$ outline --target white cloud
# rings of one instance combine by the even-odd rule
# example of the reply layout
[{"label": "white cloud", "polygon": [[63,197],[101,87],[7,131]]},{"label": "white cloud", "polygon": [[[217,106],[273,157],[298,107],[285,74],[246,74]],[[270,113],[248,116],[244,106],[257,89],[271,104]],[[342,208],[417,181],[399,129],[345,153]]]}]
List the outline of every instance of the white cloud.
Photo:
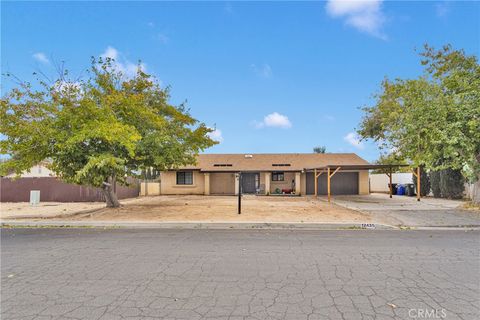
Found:
[{"label": "white cloud", "polygon": [[59,80],[54,83],[53,87],[53,91],[54,91],[62,95],[73,96],[77,96],[75,97],[80,98],[84,95],[84,91],[80,82],[76,81],[64,80]]},{"label": "white cloud", "polygon": [[42,52],[37,52],[32,55],[33,58],[39,62],[43,63],[44,64],[49,64],[50,62],[46,55]]},{"label": "white cloud", "polygon": [[387,38],[381,29],[385,21],[385,17],[382,11],[382,4],[383,0],[328,0],[326,6],[327,13],[332,17],[337,18],[344,18],[346,24],[352,26],[361,31],[367,33],[385,40]]},{"label": "white cloud", "polygon": [[114,48],[110,46],[108,46],[104,53],[101,56],[101,57],[106,58],[117,59],[119,54],[117,49]]},{"label": "white cloud", "polygon": [[364,149],[364,145],[360,140],[360,139],[356,133],[352,132],[349,132],[344,138],[344,140],[353,146],[359,149]]},{"label": "white cloud", "polygon": [[222,131],[220,129],[214,128],[212,128],[208,127],[213,130],[212,132],[208,133],[208,135],[211,139],[216,141],[219,142],[223,142],[224,140],[223,136],[222,135]]},{"label": "white cloud", "polygon": [[105,52],[100,55],[103,58],[110,58],[114,60],[113,67],[115,70],[121,72],[125,77],[130,78],[135,76],[139,68],[143,71],[146,71],[146,63],[133,63],[127,59],[116,49],[114,47],[108,46],[105,51]]},{"label": "white cloud", "polygon": [[272,69],[269,64],[264,64],[260,66],[253,64],[252,63],[251,68],[257,76],[259,76],[263,78],[270,78],[272,75]]},{"label": "white cloud", "polygon": [[73,89],[74,90],[79,90],[81,89],[81,85],[80,82],[76,81],[58,80],[60,81],[56,81],[54,85],[55,90],[56,90],[60,91]]},{"label": "white cloud", "polygon": [[292,124],[287,116],[275,112],[272,113],[265,116],[262,122],[254,121],[253,120],[253,125],[258,129],[266,127],[274,127],[286,129],[292,127]]}]

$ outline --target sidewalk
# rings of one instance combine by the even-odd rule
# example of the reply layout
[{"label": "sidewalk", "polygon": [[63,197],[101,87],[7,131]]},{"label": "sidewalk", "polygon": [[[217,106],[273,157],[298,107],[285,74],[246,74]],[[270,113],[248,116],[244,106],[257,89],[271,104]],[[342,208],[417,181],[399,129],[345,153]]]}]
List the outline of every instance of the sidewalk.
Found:
[{"label": "sidewalk", "polygon": [[294,222],[250,222],[246,221],[238,222],[221,221],[213,222],[198,221],[184,222],[156,222],[134,221],[123,222],[115,221],[87,221],[57,220],[44,220],[1,220],[1,227],[21,227],[44,228],[52,227],[53,228],[140,228],[163,229],[258,229],[292,229],[315,230],[357,230],[367,229],[388,230],[399,229],[397,227],[381,224],[340,223],[314,223],[308,222],[304,223]]},{"label": "sidewalk", "polygon": [[220,230],[233,229],[240,230],[255,229],[272,230],[276,229],[293,230],[365,230],[373,231],[376,230],[395,230],[399,231],[410,230],[480,230],[480,226],[431,226],[401,227],[384,224],[379,224],[371,223],[367,224],[351,223],[314,223],[308,222],[304,223],[292,222],[275,222],[271,223],[265,222],[206,222],[202,221],[182,222],[156,222],[134,221],[125,222],[113,221],[98,221],[46,220],[40,221],[30,220],[1,220],[1,228],[73,228],[136,229],[203,229]]}]

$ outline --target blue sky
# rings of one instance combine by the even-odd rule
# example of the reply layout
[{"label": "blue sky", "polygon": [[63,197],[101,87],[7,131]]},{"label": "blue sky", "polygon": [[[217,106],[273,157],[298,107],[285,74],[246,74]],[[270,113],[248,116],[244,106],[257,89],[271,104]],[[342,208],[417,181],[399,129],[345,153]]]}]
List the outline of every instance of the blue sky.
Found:
[{"label": "blue sky", "polygon": [[[448,43],[478,56],[480,49],[480,2],[388,1],[375,0],[351,2],[99,2],[1,2],[1,72],[9,71],[25,80],[31,80],[33,71],[40,69],[47,74],[55,74],[54,62],[64,61],[73,75],[80,76],[89,65],[90,56],[108,55],[117,57],[119,67],[129,73],[140,58],[148,72],[154,74],[163,84],[171,86],[172,103],[177,104],[186,100],[194,117],[217,129],[216,136],[222,143],[206,151],[215,153],[310,152],[314,146],[325,145],[328,152],[355,152],[370,161],[378,158],[378,149],[372,142],[358,142],[354,133],[362,114],[359,107],[369,104],[383,77],[417,77],[422,71],[415,50],[427,42],[436,47]],[[2,93],[12,88],[13,83],[2,78]]]}]

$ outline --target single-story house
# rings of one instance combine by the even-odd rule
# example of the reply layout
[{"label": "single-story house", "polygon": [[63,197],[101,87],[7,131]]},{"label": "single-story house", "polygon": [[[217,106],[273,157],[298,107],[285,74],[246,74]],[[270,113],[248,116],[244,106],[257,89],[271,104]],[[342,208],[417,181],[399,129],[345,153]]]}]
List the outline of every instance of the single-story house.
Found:
[{"label": "single-story house", "polygon": [[[312,153],[308,154],[292,153],[284,154],[198,154],[196,165],[187,166],[177,169],[160,172],[160,194],[166,195],[173,194],[226,195],[239,194],[239,173],[241,173],[241,179],[242,193],[262,194],[267,195],[282,193],[292,193],[298,195],[314,195],[316,190],[318,195],[327,195],[327,177],[326,170],[332,166],[339,169],[331,177],[331,194],[335,195],[354,194],[369,194],[369,170],[361,167],[370,165],[367,161],[353,153],[326,153],[322,154]],[[315,174],[317,178],[317,187],[315,187]],[[348,166],[355,168],[349,171]]]}]

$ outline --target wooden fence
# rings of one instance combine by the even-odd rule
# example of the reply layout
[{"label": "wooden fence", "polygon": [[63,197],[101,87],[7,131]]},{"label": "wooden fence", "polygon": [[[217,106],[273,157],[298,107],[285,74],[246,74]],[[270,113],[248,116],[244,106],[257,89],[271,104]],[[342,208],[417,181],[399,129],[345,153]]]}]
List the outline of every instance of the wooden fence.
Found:
[{"label": "wooden fence", "polygon": [[[31,190],[40,190],[40,202],[103,202],[105,199],[101,189],[65,183],[53,177],[38,177],[36,178],[21,178],[17,179],[5,178],[1,178],[0,183],[0,202],[29,202]],[[132,180],[132,186],[128,187],[117,185],[116,188],[117,195],[119,199],[131,198],[139,196],[140,188],[138,182]]]}]

